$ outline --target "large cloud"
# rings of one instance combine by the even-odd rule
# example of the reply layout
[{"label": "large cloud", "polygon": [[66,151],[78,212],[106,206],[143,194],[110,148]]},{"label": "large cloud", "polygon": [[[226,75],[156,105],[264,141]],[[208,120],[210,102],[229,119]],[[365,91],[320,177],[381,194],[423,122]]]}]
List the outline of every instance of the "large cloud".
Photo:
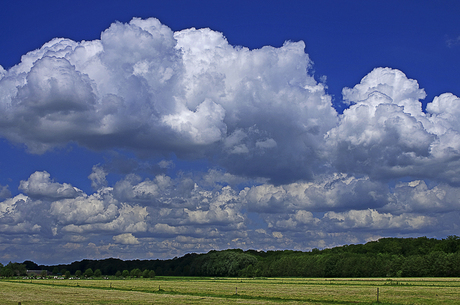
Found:
[{"label": "large cloud", "polygon": [[[321,154],[323,135],[336,123],[336,113],[323,85],[316,82],[309,72],[312,63],[304,50],[304,42],[287,42],[281,48],[267,47],[256,50],[231,46],[222,34],[208,29],[189,29],[174,33],[156,19],[143,20],[135,18],[129,24],[115,23],[102,33],[100,40],[76,42],[58,38],[23,56],[21,63],[0,74],[1,101],[0,134],[15,142],[25,143],[32,153],[42,153],[56,146],[61,146],[73,141],[93,149],[123,147],[141,154],[151,155],[162,152],[173,152],[180,156],[212,156],[218,163],[231,167],[232,172],[255,177],[262,176],[280,182],[311,177]],[[297,162],[298,166],[292,166],[291,162]]]},{"label": "large cloud", "polygon": [[25,143],[31,152],[42,153],[54,147],[76,142],[93,149],[125,148],[145,156],[171,152],[182,157],[208,157],[231,173],[255,178],[264,177],[277,184],[313,179],[315,175],[336,171],[356,175],[367,175],[374,179],[395,179],[407,176],[423,179],[428,178],[454,184],[459,184],[459,124],[457,118],[460,111],[459,98],[451,94],[444,94],[436,98],[423,110],[420,102],[426,95],[417,82],[406,77],[401,71],[388,68],[377,68],[366,76],[353,88],[343,89],[344,100],[352,105],[338,117],[322,84],[315,81],[310,72],[311,63],[303,42],[286,42],[281,48],[267,47],[254,50],[231,46],[222,34],[208,29],[190,29],[174,32],[154,18],[143,20],[136,18],[127,24],[115,23],[102,33],[100,40],[76,42],[58,38],[23,56],[21,62],[7,71],[2,68],[0,72],[0,134],[14,142]]}]

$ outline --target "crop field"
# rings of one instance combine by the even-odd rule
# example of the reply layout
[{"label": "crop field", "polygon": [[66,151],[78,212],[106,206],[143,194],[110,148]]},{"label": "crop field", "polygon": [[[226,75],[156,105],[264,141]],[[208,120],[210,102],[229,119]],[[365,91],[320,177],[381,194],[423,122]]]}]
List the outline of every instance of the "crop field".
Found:
[{"label": "crop field", "polygon": [[460,304],[460,278],[433,278],[325,279],[297,278],[210,278],[188,277],[158,277],[154,279],[63,280],[51,279],[32,280],[28,279],[0,280],[0,304],[10,305],[47,304],[161,304],[378,304],[390,304]]}]

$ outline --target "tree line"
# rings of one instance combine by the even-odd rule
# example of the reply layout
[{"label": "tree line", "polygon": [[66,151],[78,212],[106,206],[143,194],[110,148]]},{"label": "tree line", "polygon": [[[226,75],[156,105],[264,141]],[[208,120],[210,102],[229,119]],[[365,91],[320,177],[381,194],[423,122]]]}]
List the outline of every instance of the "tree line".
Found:
[{"label": "tree line", "polygon": [[5,266],[0,266],[0,275],[11,274],[10,270],[16,268],[13,274],[19,274],[19,266],[23,265],[27,269],[40,269],[55,272],[61,270],[74,274],[95,270],[104,275],[143,277],[162,276],[211,276],[234,277],[456,277],[460,276],[460,237],[454,235],[440,240],[426,237],[412,238],[384,238],[364,244],[348,245],[321,250],[317,249],[307,252],[289,250],[267,251],[232,249],[220,251],[214,250],[204,254],[193,253],[167,260],[123,260],[112,258],[101,260],[87,260],[77,261],[67,265],[40,266],[30,261],[26,261],[21,264],[11,263]]},{"label": "tree line", "polygon": [[[96,269],[95,271],[90,267],[83,271],[79,269],[75,270],[73,273],[65,268],[59,269],[58,265],[53,267],[52,271],[47,270],[51,266],[39,266],[30,261],[25,261],[23,264],[10,262],[4,267],[0,262],[0,277],[32,276],[35,278],[45,278],[49,276],[59,276],[67,279],[72,277],[81,278],[99,278],[109,274],[102,274],[101,269]],[[116,271],[114,275],[115,277],[130,278],[154,278],[156,275],[153,270],[135,268],[131,270]],[[35,268],[33,269],[27,269],[27,267]]]}]

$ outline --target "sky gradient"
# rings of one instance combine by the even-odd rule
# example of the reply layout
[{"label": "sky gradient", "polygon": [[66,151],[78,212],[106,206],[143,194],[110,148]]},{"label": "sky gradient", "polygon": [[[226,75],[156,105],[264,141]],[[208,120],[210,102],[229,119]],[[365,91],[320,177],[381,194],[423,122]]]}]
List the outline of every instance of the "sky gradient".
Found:
[{"label": "sky gradient", "polygon": [[0,5],[0,239],[0,262],[31,260],[44,264],[66,263],[87,258],[155,259],[230,248],[266,250],[283,249],[308,250],[369,241],[388,236],[444,238],[459,233],[460,199],[460,82],[460,4],[456,1],[329,1],[280,4],[276,1],[163,1],[19,1]]}]

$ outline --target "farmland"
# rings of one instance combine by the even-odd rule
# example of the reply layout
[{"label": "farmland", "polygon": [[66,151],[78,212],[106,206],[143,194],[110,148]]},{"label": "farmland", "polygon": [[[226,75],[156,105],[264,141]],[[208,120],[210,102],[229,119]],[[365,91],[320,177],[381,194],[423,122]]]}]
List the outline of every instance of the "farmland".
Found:
[{"label": "farmland", "polygon": [[163,304],[321,304],[372,304],[377,302],[377,289],[380,304],[458,304],[460,300],[460,278],[355,278],[351,279],[335,278],[238,278],[184,277],[157,277],[153,279],[140,279],[70,280],[44,279],[40,280],[20,279],[0,280],[0,304],[31,304]]}]

